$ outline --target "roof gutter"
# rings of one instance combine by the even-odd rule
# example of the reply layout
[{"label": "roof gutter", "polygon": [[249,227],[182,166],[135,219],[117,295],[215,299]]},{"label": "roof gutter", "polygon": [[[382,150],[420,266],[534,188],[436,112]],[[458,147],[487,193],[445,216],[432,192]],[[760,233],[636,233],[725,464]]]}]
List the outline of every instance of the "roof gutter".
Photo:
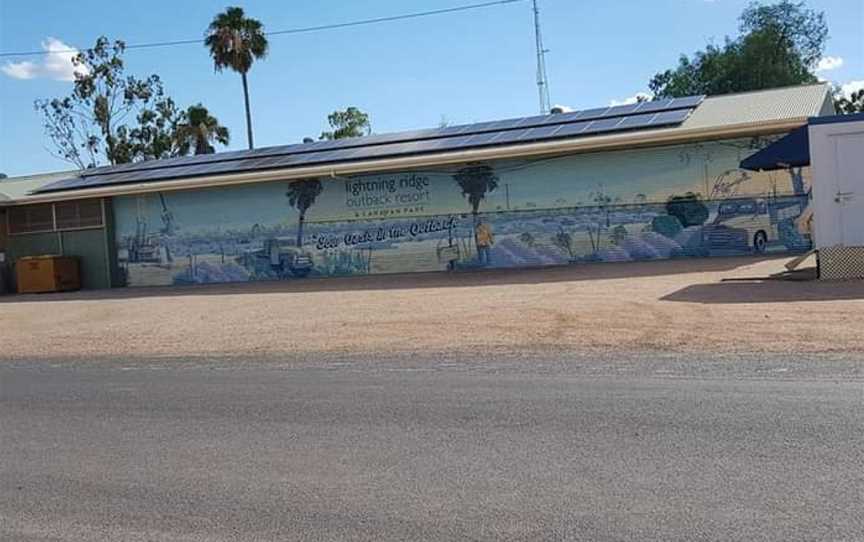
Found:
[{"label": "roof gutter", "polygon": [[690,129],[662,129],[650,132],[638,132],[588,138],[482,148],[461,151],[353,162],[339,164],[282,169],[125,184],[29,195],[19,200],[0,202],[0,206],[26,204],[66,200],[131,195],[160,191],[185,190],[314,177],[331,177],[364,173],[372,174],[380,172],[498,159],[508,159],[613,150],[626,148],[659,146],[684,142],[762,135],[790,131],[807,123],[807,116],[766,123],[762,122],[731,125],[720,128]]}]

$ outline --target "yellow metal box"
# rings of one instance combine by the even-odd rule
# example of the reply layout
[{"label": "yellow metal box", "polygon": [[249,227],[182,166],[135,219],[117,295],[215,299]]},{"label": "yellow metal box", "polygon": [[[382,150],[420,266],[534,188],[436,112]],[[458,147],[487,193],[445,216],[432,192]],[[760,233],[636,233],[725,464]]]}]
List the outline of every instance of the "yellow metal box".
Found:
[{"label": "yellow metal box", "polygon": [[80,289],[79,263],[76,257],[48,255],[46,256],[24,257],[17,259],[16,266],[17,292],[22,293],[33,293],[75,290]]}]

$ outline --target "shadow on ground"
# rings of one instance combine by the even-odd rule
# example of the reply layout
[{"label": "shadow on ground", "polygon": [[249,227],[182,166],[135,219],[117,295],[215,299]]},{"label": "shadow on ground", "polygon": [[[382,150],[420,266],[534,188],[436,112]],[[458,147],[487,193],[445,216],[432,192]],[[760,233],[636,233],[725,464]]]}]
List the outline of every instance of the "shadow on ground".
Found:
[{"label": "shadow on ground", "polygon": [[758,257],[720,257],[707,259],[666,260],[620,263],[596,263],[537,268],[478,270],[452,273],[438,272],[326,278],[311,278],[300,280],[268,281],[174,286],[123,288],[47,294],[31,294],[0,297],[0,303],[79,300],[120,299],[143,297],[197,296],[236,294],[382,290],[484,286],[489,285],[511,285],[634,278],[692,273],[729,271],[769,260],[788,259],[788,256]]},{"label": "shadow on ground", "polygon": [[734,281],[691,285],[662,297],[660,301],[683,302],[709,304],[765,303],[820,301],[853,300],[864,300],[864,282],[808,282],[777,280],[754,280],[750,281]]}]

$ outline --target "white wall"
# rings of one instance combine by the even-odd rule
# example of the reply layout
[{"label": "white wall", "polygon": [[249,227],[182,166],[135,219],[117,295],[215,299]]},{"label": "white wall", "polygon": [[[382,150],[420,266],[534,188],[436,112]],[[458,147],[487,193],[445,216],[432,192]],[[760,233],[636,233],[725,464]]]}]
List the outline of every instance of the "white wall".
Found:
[{"label": "white wall", "polygon": [[833,246],[864,246],[864,119],[851,122],[843,122],[809,125],[809,132],[814,213],[814,239],[816,248],[825,248]]}]

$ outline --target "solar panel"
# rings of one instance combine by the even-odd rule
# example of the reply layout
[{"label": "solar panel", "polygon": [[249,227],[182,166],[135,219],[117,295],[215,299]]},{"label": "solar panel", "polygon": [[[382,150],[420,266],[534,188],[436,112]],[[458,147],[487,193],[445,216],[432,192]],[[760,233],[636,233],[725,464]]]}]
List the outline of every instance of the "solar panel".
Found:
[{"label": "solar panel", "polygon": [[466,144],[473,145],[486,145],[492,143],[504,133],[499,131],[500,132],[492,132],[480,134],[476,134],[469,136],[468,143]]},{"label": "solar panel", "polygon": [[569,114],[573,116],[573,120],[592,120],[602,118],[606,115],[610,108],[606,107],[607,108],[598,108],[580,111]]},{"label": "solar panel", "polygon": [[656,125],[663,124],[676,124],[684,121],[690,115],[691,111],[689,110],[677,110],[675,111],[665,111],[657,114],[655,118],[652,120],[652,124]]},{"label": "solar panel", "polygon": [[675,98],[669,108],[691,108],[696,107],[704,100],[704,96],[690,96],[688,97]]},{"label": "solar panel", "polygon": [[590,125],[583,133],[587,133],[607,131],[614,130],[622,121],[624,117],[614,117],[610,118],[605,118],[592,121]]},{"label": "solar panel", "polygon": [[568,137],[581,135],[593,125],[594,121],[586,121],[582,122],[573,123],[559,127],[559,130],[552,134],[556,137]]},{"label": "solar panel", "polygon": [[647,113],[645,114],[638,114],[629,116],[624,118],[617,128],[621,130],[640,128],[650,126],[652,119],[657,115],[654,113]]},{"label": "solar panel", "polygon": [[556,132],[562,129],[563,125],[551,125],[553,126],[537,127],[531,128],[526,131],[522,137],[524,139],[540,139],[550,137]]},{"label": "solar panel", "polygon": [[41,188],[41,192],[133,182],[180,178],[263,169],[276,169],[301,165],[317,164],[453,150],[511,143],[521,143],[628,130],[668,126],[682,123],[705,97],[695,96],[592,109],[566,113],[527,117],[440,128],[298,144],[153,161],[87,170],[78,178],[63,180]]},{"label": "solar panel", "polygon": [[623,105],[611,107],[607,112],[607,116],[623,116],[632,114],[640,107],[643,102],[638,102],[636,103]]}]

